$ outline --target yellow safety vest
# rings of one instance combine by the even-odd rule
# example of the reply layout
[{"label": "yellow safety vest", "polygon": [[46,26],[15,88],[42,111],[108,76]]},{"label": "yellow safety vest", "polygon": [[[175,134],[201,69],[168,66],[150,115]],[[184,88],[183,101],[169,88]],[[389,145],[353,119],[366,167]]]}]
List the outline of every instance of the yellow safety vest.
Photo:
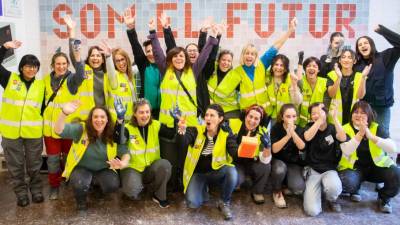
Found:
[{"label": "yellow safety vest", "polygon": [[326,84],[328,79],[324,78],[318,77],[314,88],[314,91],[311,86],[308,82],[306,77],[304,75],[303,77],[302,88],[302,92],[303,100],[300,107],[299,126],[304,127],[310,120],[310,115],[308,111],[309,106],[314,103],[319,102],[323,103],[325,93],[327,90]]},{"label": "yellow safety vest", "polygon": [[135,77],[132,77],[132,81],[130,81],[127,75],[118,71],[116,71],[118,85],[116,89],[110,91],[111,93],[112,98],[110,99],[111,103],[110,104],[108,104],[113,106],[114,102],[114,97],[117,96],[121,97],[123,105],[128,107],[126,109],[125,120],[128,121],[130,120],[133,114],[133,106],[135,101],[137,100],[136,95],[137,91],[136,90],[136,82],[134,78]]},{"label": "yellow safety vest", "polygon": [[[331,111],[336,104],[337,108],[337,116],[340,123],[342,124],[343,113],[342,104],[342,98],[340,88],[339,86],[335,98],[332,98],[329,111]],[[353,92],[351,108],[350,110],[351,110],[353,106],[359,99],[357,98],[357,94],[360,86],[361,78],[362,80],[362,75],[360,72],[356,72],[355,75],[354,79]],[[330,71],[327,76],[334,82],[337,80],[337,76],[335,71]],[[329,112],[329,114],[328,121],[334,125],[334,121]]]},{"label": "yellow safety vest", "polygon": [[[233,119],[229,119],[229,124],[232,130],[233,134],[237,135],[239,132],[243,122],[239,119],[235,119],[237,118]],[[265,127],[259,126],[258,131],[259,131],[256,135],[255,137],[257,138],[258,142],[257,148],[255,152],[255,157],[258,157],[260,152],[260,146],[261,142],[260,138],[261,136],[260,134],[262,130],[266,133],[267,133],[267,129]]]},{"label": "yellow safety vest", "polygon": [[[56,95],[52,101],[48,105],[44,111],[43,116],[44,123],[43,132],[44,136],[51,137],[59,139],[61,137],[54,131],[53,127],[62,111],[63,106],[67,103],[74,100],[78,99],[78,95],[72,95],[69,90],[67,84],[66,79],[59,89]],[[51,86],[51,77],[49,73],[44,77],[45,89],[45,103],[47,104],[48,100],[53,94],[53,90]],[[67,116],[65,120],[66,123],[69,123],[75,118],[79,115],[75,112]]]},{"label": "yellow safety vest", "polygon": [[269,103],[270,103],[266,110],[266,113],[272,117],[274,119],[276,119],[277,115],[279,112],[283,104],[291,103],[291,100],[289,90],[291,83],[290,76],[292,75],[288,74],[285,82],[282,82],[279,87],[277,91],[277,93],[275,93],[275,84],[273,80],[269,85],[268,84],[267,91],[269,99]]},{"label": "yellow safety vest", "polygon": [[[190,126],[195,126],[198,124],[197,115],[197,109],[183,89],[179,83],[177,79],[174,71],[172,68],[168,68],[165,74],[160,86],[161,98],[159,121],[164,124],[168,127],[172,128],[174,125],[174,121],[172,116],[170,115],[169,110],[173,110],[177,104],[183,114],[181,115],[186,117],[187,125]],[[183,72],[180,78],[182,82],[196,103],[197,96],[196,93],[196,84],[195,77],[193,73],[191,68],[187,69],[189,70]]]},{"label": "yellow safety vest", "polygon": [[[89,65],[85,64],[85,71],[84,80],[78,89],[78,94],[81,104],[77,111],[81,120],[86,120],[91,109],[95,106],[94,93],[94,74],[93,70]],[[111,93],[110,95],[111,88],[109,84],[107,73],[104,73],[103,82],[103,89],[106,103],[105,107],[107,107],[111,112],[114,122],[116,117],[113,103],[111,100]]]},{"label": "yellow safety vest", "polygon": [[[377,167],[382,167],[387,168],[395,164],[392,159],[388,156],[386,152],[385,152],[376,145],[373,141],[370,140],[368,141],[370,153],[374,163]],[[354,150],[350,155],[346,155],[343,153],[340,161],[338,166],[338,170],[353,169],[354,169],[354,165],[358,158],[357,154],[357,150]],[[352,139],[355,135],[354,131],[350,124],[349,123],[343,126],[343,127],[346,133],[346,134],[350,136]],[[372,122],[369,128],[372,134],[376,136],[378,125],[379,124]]]},{"label": "yellow safety vest", "polygon": [[[62,176],[66,178],[66,180],[68,180],[73,170],[78,164],[86,151],[89,144],[89,140],[87,136],[85,125],[84,123],[81,123],[83,130],[82,136],[78,142],[73,142],[73,143],[68,154],[64,170]],[[114,143],[112,145],[107,143],[107,152],[108,160],[114,159],[117,155],[117,145],[118,144]]]},{"label": "yellow safety vest", "polygon": [[[210,103],[212,103],[219,104],[223,109],[225,113],[228,112],[233,111],[241,109],[240,108],[238,100],[238,94],[236,90],[234,91],[226,97],[221,93],[220,94],[217,90],[218,86],[218,78],[216,72],[210,77],[210,78],[208,82],[208,88],[210,99]],[[226,74],[227,77],[232,70]]]},{"label": "yellow safety vest", "polygon": [[45,88],[43,80],[35,78],[28,90],[18,74],[14,73],[11,73],[8,83],[4,91],[2,99],[2,104],[0,124],[0,130],[3,137],[11,139],[24,138],[39,138],[43,136],[43,119],[41,115],[41,109],[43,101]]},{"label": "yellow safety vest", "polygon": [[[184,189],[184,193],[186,193],[187,188],[191,178],[193,174],[201,154],[203,147],[205,143],[206,137],[204,134],[206,127],[204,126],[196,126],[197,130],[197,136],[193,146],[189,146],[184,165],[183,178]],[[212,164],[211,162],[212,169],[217,170],[226,165],[229,166],[235,166],[232,164],[232,157],[227,153],[226,146],[226,141],[229,134],[220,129],[212,153]]]},{"label": "yellow safety vest", "polygon": [[130,158],[129,167],[130,167],[140,172],[143,172],[147,166],[151,165],[156,160],[160,159],[160,151],[159,138],[158,136],[160,128],[160,122],[152,119],[152,123],[148,126],[148,130],[147,143],[145,141],[140,132],[138,127],[135,127],[130,124],[126,125],[126,127],[129,131],[129,135],[128,148],[130,152]]}]

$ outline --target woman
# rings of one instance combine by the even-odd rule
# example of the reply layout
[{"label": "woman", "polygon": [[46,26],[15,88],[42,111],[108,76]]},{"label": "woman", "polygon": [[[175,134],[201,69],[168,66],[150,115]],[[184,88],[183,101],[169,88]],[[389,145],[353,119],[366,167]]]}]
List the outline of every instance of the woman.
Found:
[{"label": "woman", "polygon": [[[155,23],[152,19],[149,24],[150,30],[149,40],[151,40],[155,61],[162,75],[162,80],[160,88],[161,94],[161,101],[159,121],[172,129],[174,126],[174,120],[170,113],[171,108],[176,110],[174,111],[179,111],[181,115],[185,117],[189,126],[195,126],[199,123],[198,112],[196,89],[197,85],[196,81],[202,70],[212,49],[213,45],[217,44],[216,36],[218,31],[214,29],[207,43],[194,64],[191,64],[187,53],[184,48],[180,47],[173,48],[168,52],[166,58],[161,47],[155,31]],[[161,140],[161,151],[162,157],[170,161],[173,167],[170,183],[171,190],[179,190],[182,186],[178,184],[180,179],[183,164],[183,160],[184,155],[176,151],[176,145],[175,140],[170,140],[163,138]]]},{"label": "woman", "polygon": [[[171,139],[175,134],[175,131],[172,131],[156,120],[152,120],[150,103],[146,99],[140,98],[135,104],[133,110],[133,115],[129,124],[125,125],[123,137],[128,143],[128,149],[131,155],[129,166],[121,171],[121,180],[123,192],[128,199],[135,200],[140,199],[139,195],[143,189],[143,185],[147,186],[153,194],[153,200],[162,208],[169,207],[169,202],[167,198],[167,183],[171,175],[171,165],[168,160],[161,159],[160,152],[159,136],[164,136]],[[116,131],[121,130],[123,120],[118,120]],[[122,137],[121,133],[117,132],[116,135],[117,141]],[[118,103],[123,108],[122,103]],[[124,116],[117,115],[121,118]]]},{"label": "woman", "polygon": [[283,45],[289,37],[295,30],[297,23],[296,17],[291,21],[289,30],[282,36],[266,51],[262,57],[258,61],[258,52],[254,44],[247,44],[242,50],[240,58],[240,66],[236,67],[232,72],[228,74],[215,91],[221,93],[221,97],[226,98],[232,94],[239,85],[240,95],[240,99],[239,104],[242,111],[254,104],[261,105],[266,110],[269,103],[266,85],[269,81],[270,77],[266,75],[266,70],[271,64],[272,59],[275,57],[278,51]]},{"label": "woman", "polygon": [[[41,114],[44,104],[44,94],[45,86],[43,80],[36,77],[40,67],[40,62],[36,56],[29,54],[22,57],[18,66],[18,73],[8,71],[1,63],[9,49],[17,49],[23,44],[19,41],[15,40],[6,42],[0,47],[0,83],[4,90],[2,97],[2,104],[0,126],[0,130],[2,137],[2,146],[8,169],[13,185],[13,189],[17,198],[17,206],[24,207],[29,205],[30,201],[28,195],[30,189],[33,203],[40,203],[44,201],[42,190],[42,183],[40,175],[40,170],[42,163],[43,140],[42,139],[43,119]],[[29,175],[29,183],[24,179]]]},{"label": "woman", "polygon": [[[61,179],[61,174],[65,160],[72,143],[72,140],[66,139],[61,139],[54,131],[53,126],[56,122],[64,104],[78,98],[77,91],[84,75],[84,66],[80,59],[79,51],[74,51],[75,57],[78,61],[76,67],[76,72],[75,74],[68,70],[69,64],[70,64],[66,54],[62,52],[55,53],[52,58],[51,63],[52,72],[44,77],[45,89],[45,109],[43,113],[44,124],[43,128],[44,142],[46,147],[48,174],[48,179],[50,186],[49,200],[54,200],[58,199],[59,190]],[[77,114],[71,114],[65,121],[70,122],[78,116]]]},{"label": "woman", "polygon": [[219,105],[213,104],[208,106],[205,116],[205,125],[201,125],[194,127],[187,127],[185,117],[180,117],[179,124],[178,137],[183,145],[182,147],[187,151],[184,167],[183,177],[184,191],[187,204],[189,208],[199,208],[208,198],[208,186],[212,184],[217,184],[221,189],[221,199],[218,203],[218,207],[224,216],[225,220],[229,220],[233,217],[230,206],[232,192],[236,186],[238,177],[236,169],[232,163],[232,158],[235,159],[237,155],[237,148],[236,137],[228,132],[224,131],[221,127],[224,117],[223,109]]},{"label": "woman", "polygon": [[113,137],[114,125],[112,121],[110,112],[104,106],[97,106],[90,110],[87,120],[83,123],[66,124],[65,121],[68,116],[73,113],[79,108],[80,104],[79,99],[64,105],[54,128],[55,132],[62,138],[72,139],[73,143],[67,158],[65,169],[62,175],[69,182],[73,189],[78,211],[83,214],[87,211],[87,195],[90,188],[91,184],[99,186],[103,194],[107,194],[118,190],[120,182],[116,169],[122,169],[127,167],[129,162],[130,157],[125,145],[118,145],[113,142]]},{"label": "woman", "polygon": [[117,83],[117,87],[115,90],[111,90],[111,94],[114,100],[116,96],[121,98],[123,104],[126,108],[125,120],[130,120],[132,117],[133,107],[133,103],[137,101],[136,80],[132,71],[131,61],[127,53],[122,48],[117,48],[111,51],[108,45],[103,45],[102,48],[106,53],[106,58],[110,52],[113,60],[109,64],[107,60],[106,65],[109,77],[110,79],[115,79],[113,82]]},{"label": "woman", "polygon": [[254,137],[257,141],[257,146],[254,155],[245,157],[237,156],[239,157],[235,164],[237,168],[239,176],[238,187],[244,183],[246,174],[250,175],[253,182],[251,189],[251,197],[256,204],[263,204],[265,200],[263,194],[270,174],[271,168],[270,162],[272,157],[271,152],[271,144],[269,135],[266,131],[266,128],[261,127],[260,123],[265,115],[263,108],[257,105],[253,105],[246,110],[244,122],[238,119],[233,119],[229,120],[229,124],[234,134],[237,135],[237,141],[238,145],[243,144],[248,137]]},{"label": "woman", "polygon": [[390,199],[394,197],[398,194],[400,185],[400,170],[387,154],[399,153],[394,142],[380,125],[375,122],[375,115],[370,105],[364,101],[360,101],[354,104],[351,113],[351,121],[343,127],[347,135],[350,140],[341,145],[342,155],[339,165],[339,175],[343,185],[343,191],[352,194],[351,199],[354,201],[361,201],[361,197],[358,193],[360,186],[363,181],[367,181],[375,183],[384,183],[384,187],[378,190],[378,206],[380,211],[386,213],[392,213],[392,208],[390,204]]},{"label": "woman", "polygon": [[355,67],[357,71],[363,71],[367,66],[372,64],[371,72],[367,73],[366,90],[367,90],[365,95],[364,100],[368,102],[377,114],[377,122],[389,135],[390,115],[390,108],[394,102],[394,89],[393,91],[394,70],[395,66],[399,59],[400,55],[400,35],[390,30],[381,24],[374,30],[376,32],[384,37],[393,47],[380,52],[377,51],[373,40],[367,36],[363,36],[357,39],[356,44],[356,51],[358,60]]},{"label": "woman", "polygon": [[282,184],[286,177],[287,185],[289,191],[296,195],[300,195],[304,192],[305,184],[302,173],[304,164],[303,157],[303,151],[305,147],[305,144],[301,138],[303,131],[300,127],[295,125],[297,117],[296,107],[292,104],[284,104],[281,109],[277,117],[277,121],[271,130],[271,138],[273,158],[271,164],[271,177],[273,193],[273,198],[275,205],[279,208],[286,208],[286,202],[282,193]]},{"label": "woman", "polygon": [[300,108],[299,122],[299,126],[304,127],[309,121],[310,117],[309,110],[309,106],[317,102],[324,102],[328,97],[326,92],[327,90],[327,79],[318,76],[321,66],[320,61],[315,57],[309,57],[304,61],[303,65],[299,65],[298,70],[302,71],[304,68],[305,75],[299,84],[303,99]]},{"label": "woman", "polygon": [[342,52],[344,45],[344,37],[343,33],[339,32],[333,32],[330,37],[328,49],[326,54],[321,56],[320,59],[321,64],[319,76],[324,77],[322,78],[327,78],[327,74],[334,69],[334,66],[338,61]]},{"label": "woman", "polygon": [[211,103],[220,104],[224,110],[225,117],[226,119],[235,118],[239,118],[240,114],[240,108],[238,100],[238,91],[234,90],[230,95],[225,98],[224,96],[216,91],[223,80],[232,69],[233,53],[228,50],[221,50],[218,56],[216,69],[212,72],[211,76],[207,79],[208,81],[208,90]]},{"label": "woman", "polygon": [[[106,67],[106,60],[110,64],[112,60],[111,57],[105,57],[106,49],[102,48],[99,46],[91,46],[89,49],[84,68],[85,72],[84,76],[78,90],[79,99],[82,103],[78,110],[79,117],[82,121],[86,120],[89,112],[93,107],[98,105],[105,106],[111,111],[113,116],[115,117],[115,115],[111,93],[111,90],[115,90],[117,87],[116,77],[108,77]],[[70,56],[73,66],[76,67],[76,63],[77,61],[72,53],[80,41],[75,38],[75,31],[76,23],[69,15],[65,15],[64,20],[68,28],[69,40]]]},{"label": "woman", "polygon": [[272,118],[272,125],[274,125],[279,111],[283,104],[292,103],[297,106],[302,102],[302,95],[299,88],[297,84],[301,77],[298,77],[289,73],[289,59],[285,55],[279,54],[273,58],[270,71],[272,77],[272,81],[267,87],[267,91],[269,100],[269,104],[266,111],[268,115]]},{"label": "woman", "polygon": [[[365,94],[366,90],[365,81],[372,65],[365,67],[362,73],[357,72],[352,68],[356,62],[356,57],[354,52],[350,49],[345,49],[340,56],[339,61],[339,66],[335,63],[335,70],[328,73],[327,89],[329,96],[332,100],[330,106],[330,111],[333,108],[337,108],[338,112],[338,119],[342,125],[348,123],[350,120],[350,112],[352,107],[358,100],[363,98]],[[329,121],[333,124],[333,120],[330,116]]]},{"label": "woman", "polygon": [[306,178],[306,185],[304,193],[303,207],[307,215],[312,216],[316,216],[322,212],[322,195],[327,200],[330,207],[334,212],[341,212],[341,207],[337,200],[338,197],[342,191],[342,185],[336,169],[341,156],[340,143],[346,141],[346,135],[341,125],[336,116],[336,112],[333,112],[333,116],[335,123],[334,125],[328,123],[327,120],[328,111],[324,104],[319,102],[317,102],[310,105],[309,110],[312,122],[305,127],[304,138],[306,145],[305,156],[306,165],[305,170]]}]

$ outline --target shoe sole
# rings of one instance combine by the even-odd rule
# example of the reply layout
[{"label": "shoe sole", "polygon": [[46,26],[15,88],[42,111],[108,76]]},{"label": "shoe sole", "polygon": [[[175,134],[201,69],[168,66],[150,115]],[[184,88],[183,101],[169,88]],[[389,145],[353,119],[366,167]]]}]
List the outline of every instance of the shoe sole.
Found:
[{"label": "shoe sole", "polygon": [[[224,215],[224,220],[228,221],[232,219],[233,217],[234,216],[230,217],[225,217]],[[220,206],[218,204],[218,207],[217,207],[220,212],[222,212],[222,210]]]},{"label": "shoe sole", "polygon": [[170,205],[164,206],[162,206],[158,200],[153,197],[152,199],[153,201],[154,202],[158,204],[160,208],[169,208]]}]

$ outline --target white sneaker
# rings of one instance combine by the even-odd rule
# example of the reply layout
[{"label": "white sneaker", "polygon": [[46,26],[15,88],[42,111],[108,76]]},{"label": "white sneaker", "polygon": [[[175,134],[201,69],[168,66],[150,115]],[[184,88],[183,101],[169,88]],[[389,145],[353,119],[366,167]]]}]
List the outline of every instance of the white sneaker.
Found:
[{"label": "white sneaker", "polygon": [[287,207],[286,202],[282,193],[283,192],[276,192],[278,193],[273,193],[273,200],[276,207],[281,208],[285,208]]}]

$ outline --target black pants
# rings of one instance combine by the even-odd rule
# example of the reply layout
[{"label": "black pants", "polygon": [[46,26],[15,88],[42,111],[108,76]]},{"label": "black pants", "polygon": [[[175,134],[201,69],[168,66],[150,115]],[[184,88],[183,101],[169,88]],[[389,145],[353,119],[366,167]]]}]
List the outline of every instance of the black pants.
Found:
[{"label": "black pants", "polygon": [[400,182],[400,169],[394,165],[388,168],[383,168],[375,166],[368,167],[364,168],[356,168],[355,170],[347,169],[339,172],[339,176],[342,182],[343,191],[351,194],[355,193],[359,190],[360,186],[363,181],[367,181],[375,183],[384,183],[384,187],[379,190],[378,193],[379,198],[386,200],[394,197],[398,194],[399,190]]},{"label": "black pants", "polygon": [[119,187],[120,183],[118,173],[110,169],[105,169],[98,171],[91,171],[85,168],[76,166],[72,172],[70,178],[70,183],[73,189],[76,200],[78,204],[82,203],[86,203],[87,195],[91,184],[93,183],[100,186],[102,192],[105,194],[117,191]]},{"label": "black pants", "polygon": [[237,163],[236,166],[238,173],[238,186],[240,186],[245,180],[245,176],[246,174],[250,175],[253,184],[252,185],[251,192],[255,194],[263,194],[271,171],[271,164],[266,164],[262,163],[259,161],[251,161],[253,162]]}]

